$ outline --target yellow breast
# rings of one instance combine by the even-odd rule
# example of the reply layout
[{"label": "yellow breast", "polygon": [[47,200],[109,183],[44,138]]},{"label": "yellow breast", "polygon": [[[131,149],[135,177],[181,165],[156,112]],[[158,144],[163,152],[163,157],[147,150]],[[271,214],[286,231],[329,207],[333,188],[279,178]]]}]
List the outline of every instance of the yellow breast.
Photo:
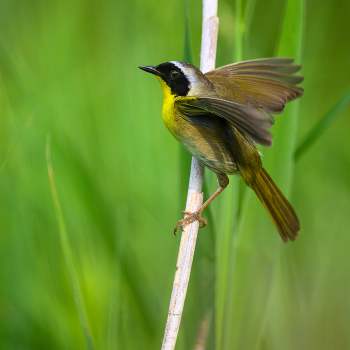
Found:
[{"label": "yellow breast", "polygon": [[175,121],[174,100],[175,102],[176,95],[172,94],[170,87],[163,81],[160,77],[156,76],[160,83],[162,88],[164,101],[163,104],[162,112],[162,116],[164,123],[170,132],[174,135],[174,129],[176,121]]}]

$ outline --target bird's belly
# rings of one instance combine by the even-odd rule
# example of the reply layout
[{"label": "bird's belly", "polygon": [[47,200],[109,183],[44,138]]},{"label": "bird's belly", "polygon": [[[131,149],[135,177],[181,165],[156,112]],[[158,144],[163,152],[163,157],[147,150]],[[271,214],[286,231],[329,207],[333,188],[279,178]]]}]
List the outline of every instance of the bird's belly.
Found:
[{"label": "bird's belly", "polygon": [[200,162],[216,173],[233,174],[238,172],[232,151],[227,146],[223,139],[215,135],[215,131],[205,128],[198,127],[198,125],[194,125],[185,120],[178,114],[171,111],[167,111],[163,109],[163,119],[165,124],[174,137],[178,140],[187,151]]},{"label": "bird's belly", "polygon": [[191,140],[179,138],[175,136],[177,139],[189,153],[201,163],[216,173],[230,174],[234,174],[238,172],[236,164],[232,158],[223,152],[218,153],[217,151],[214,152],[210,144],[206,143],[204,140],[200,140],[192,138]]}]

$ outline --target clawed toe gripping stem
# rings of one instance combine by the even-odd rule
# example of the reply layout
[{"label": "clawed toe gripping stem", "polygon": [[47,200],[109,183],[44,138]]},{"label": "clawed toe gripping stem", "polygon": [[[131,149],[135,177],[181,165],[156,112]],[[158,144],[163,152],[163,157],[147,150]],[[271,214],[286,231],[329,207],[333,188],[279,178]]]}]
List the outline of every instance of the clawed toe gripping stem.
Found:
[{"label": "clawed toe gripping stem", "polygon": [[187,217],[181,220],[179,220],[174,230],[174,233],[175,237],[179,226],[181,226],[182,231],[184,230],[184,226],[185,226],[191,223],[195,220],[197,220],[203,225],[199,227],[201,228],[205,227],[208,223],[200,216],[202,211],[207,207],[209,203],[221,193],[227,186],[229,182],[227,175],[219,174],[217,174],[219,185],[219,187],[215,192],[197,211],[192,213],[187,211],[182,211],[182,213],[188,215]]},{"label": "clawed toe gripping stem", "polygon": [[183,231],[185,226],[191,223],[195,220],[197,220],[203,225],[198,227],[202,228],[204,227],[208,224],[207,223],[200,215],[201,215],[201,211],[197,211],[193,213],[186,211],[182,211],[182,213],[188,215],[187,217],[181,220],[179,220],[174,230],[174,233],[175,237],[179,226],[181,226],[181,230]]}]

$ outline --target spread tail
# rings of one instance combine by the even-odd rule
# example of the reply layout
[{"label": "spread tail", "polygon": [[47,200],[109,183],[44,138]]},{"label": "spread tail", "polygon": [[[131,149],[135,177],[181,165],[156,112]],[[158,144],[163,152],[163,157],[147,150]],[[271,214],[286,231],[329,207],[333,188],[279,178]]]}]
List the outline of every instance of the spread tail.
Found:
[{"label": "spread tail", "polygon": [[297,216],[293,208],[283,194],[276,185],[264,168],[261,168],[260,172],[256,175],[255,182],[249,185],[255,192],[267,211],[271,219],[279,233],[282,239],[286,243],[290,238],[291,242],[295,240],[300,229],[300,224]]}]

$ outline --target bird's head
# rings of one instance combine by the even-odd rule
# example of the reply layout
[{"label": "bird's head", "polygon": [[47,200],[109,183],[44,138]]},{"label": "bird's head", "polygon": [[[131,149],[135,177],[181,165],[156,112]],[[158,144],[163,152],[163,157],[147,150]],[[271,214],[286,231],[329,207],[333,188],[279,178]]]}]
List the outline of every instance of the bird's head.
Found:
[{"label": "bird's head", "polygon": [[160,82],[163,90],[164,98],[177,96],[185,97],[186,96],[201,96],[201,91],[211,84],[209,81],[199,69],[193,65],[188,63],[176,61],[172,61],[170,62],[163,63],[156,66],[140,66],[139,68],[154,75]]}]

